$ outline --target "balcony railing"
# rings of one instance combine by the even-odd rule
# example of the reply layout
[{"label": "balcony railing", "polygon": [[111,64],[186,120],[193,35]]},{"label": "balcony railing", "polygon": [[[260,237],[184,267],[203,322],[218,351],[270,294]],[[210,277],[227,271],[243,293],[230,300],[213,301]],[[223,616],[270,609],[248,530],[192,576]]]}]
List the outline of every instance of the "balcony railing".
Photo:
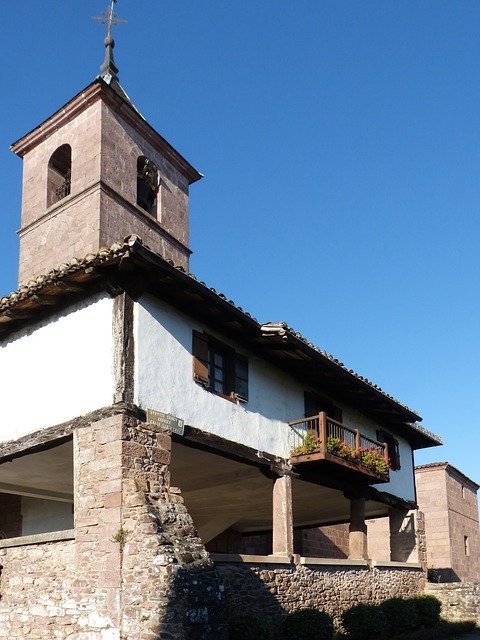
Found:
[{"label": "balcony railing", "polygon": [[[292,454],[291,461],[295,464],[323,460],[328,460],[381,479],[385,481],[388,477],[388,453],[386,444],[377,441],[361,433],[359,429],[352,429],[337,421],[327,416],[324,411],[317,415],[302,419],[289,422],[291,430],[291,446]],[[305,447],[307,441],[309,446]]]}]

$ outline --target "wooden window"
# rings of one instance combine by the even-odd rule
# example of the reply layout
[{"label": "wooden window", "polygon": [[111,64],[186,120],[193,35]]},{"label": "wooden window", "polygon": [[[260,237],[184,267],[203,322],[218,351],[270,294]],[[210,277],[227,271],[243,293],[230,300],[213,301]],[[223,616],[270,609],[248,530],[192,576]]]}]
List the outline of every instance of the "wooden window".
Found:
[{"label": "wooden window", "polygon": [[47,208],[69,195],[71,190],[71,146],[67,144],[63,144],[51,155],[48,165],[47,188]]},{"label": "wooden window", "polygon": [[305,390],[304,394],[305,410],[305,417],[309,417],[317,415],[321,412],[325,412],[327,416],[336,421],[341,423],[343,418],[342,409],[336,406],[329,400],[311,392]]},{"label": "wooden window", "polygon": [[137,204],[151,215],[155,216],[157,212],[157,195],[159,184],[159,176],[157,167],[153,162],[144,156],[140,156],[137,161]]},{"label": "wooden window", "polygon": [[386,444],[388,457],[390,461],[390,468],[393,470],[399,470],[401,467],[400,461],[399,442],[391,435],[381,430],[377,430],[377,440]]},{"label": "wooden window", "polygon": [[231,399],[248,400],[248,359],[238,354],[230,347],[206,333],[193,331],[193,378],[208,390]]}]

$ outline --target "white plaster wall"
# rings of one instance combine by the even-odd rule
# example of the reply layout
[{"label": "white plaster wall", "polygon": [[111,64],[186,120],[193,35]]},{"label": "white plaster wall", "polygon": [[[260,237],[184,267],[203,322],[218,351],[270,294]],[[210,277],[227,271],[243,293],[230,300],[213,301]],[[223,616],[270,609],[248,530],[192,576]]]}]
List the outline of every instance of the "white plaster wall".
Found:
[{"label": "white plaster wall", "polygon": [[[135,306],[136,338],[136,402],[144,409],[149,408],[171,413],[195,427],[270,454],[285,457],[290,449],[290,430],[286,422],[304,416],[303,386],[298,385],[287,375],[276,371],[260,359],[240,348],[236,351],[249,357],[249,401],[245,403],[233,403],[206,390],[192,379],[192,329],[201,331],[207,328],[182,315],[160,301],[145,297]],[[233,343],[219,336],[223,342],[235,347]],[[209,333],[216,334],[209,328]]]},{"label": "white plaster wall", "polygon": [[[390,470],[390,482],[374,485],[378,489],[399,496],[407,500],[415,500],[414,472],[411,446],[407,440],[394,434],[399,443],[400,463],[401,467],[398,471]],[[343,421],[345,425],[353,429],[358,428],[366,436],[376,440],[378,428],[388,432],[388,429],[365,416],[361,413],[339,403],[343,411]]]},{"label": "white plaster wall", "polygon": [[[135,382],[135,402],[144,409],[149,408],[173,414],[192,426],[267,453],[288,459],[292,444],[291,431],[286,422],[304,417],[304,385],[295,381],[292,377],[219,335],[221,340],[249,358],[249,402],[242,404],[235,404],[206,390],[194,382],[192,372],[192,330],[205,330],[215,335],[214,331],[175,310],[167,304],[150,297],[143,297],[135,306],[135,339],[136,359]],[[387,484],[378,485],[378,489],[393,493],[406,499],[414,499],[413,473],[410,446],[403,439],[400,443],[401,471],[391,472],[391,481]],[[343,410],[345,425],[359,429],[366,435],[376,439],[376,431],[380,426],[360,413],[340,404]]]},{"label": "white plaster wall", "polygon": [[48,500],[26,497],[21,497],[21,503],[22,525],[22,536],[73,529],[73,517],[72,504],[63,502]]},{"label": "white plaster wall", "polygon": [[45,427],[58,424],[78,416],[111,404],[114,392],[112,319],[113,301],[109,297],[97,296],[91,300],[72,307],[39,324],[12,335],[0,343],[0,396],[2,408],[0,427],[0,442],[11,440]]}]

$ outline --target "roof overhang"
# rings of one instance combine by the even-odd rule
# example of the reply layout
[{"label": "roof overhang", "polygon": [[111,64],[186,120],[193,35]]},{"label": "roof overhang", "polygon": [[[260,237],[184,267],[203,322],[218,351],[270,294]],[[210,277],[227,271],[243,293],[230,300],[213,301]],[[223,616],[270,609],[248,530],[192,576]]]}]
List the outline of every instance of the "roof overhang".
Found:
[{"label": "roof overhang", "polygon": [[317,388],[352,406],[409,441],[414,449],[441,445],[441,440],[418,425],[419,415],[366,379],[345,367],[342,363],[315,347],[284,324],[261,324],[249,314],[212,288],[154,253],[135,236],[131,236],[122,244],[115,244],[109,249],[102,249],[80,261],[74,261],[37,278],[7,297],[0,299],[0,338],[75,300],[102,289],[113,295],[126,291],[135,298],[146,293],[152,294],[249,348],[259,355],[313,388]]}]

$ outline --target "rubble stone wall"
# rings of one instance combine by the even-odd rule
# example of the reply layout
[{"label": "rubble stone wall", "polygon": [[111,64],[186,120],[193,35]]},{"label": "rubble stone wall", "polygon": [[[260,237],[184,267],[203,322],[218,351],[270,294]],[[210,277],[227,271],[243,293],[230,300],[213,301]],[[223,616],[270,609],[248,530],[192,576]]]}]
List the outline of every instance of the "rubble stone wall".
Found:
[{"label": "rubble stone wall", "polygon": [[421,570],[404,568],[367,568],[342,565],[336,566],[321,566],[256,564],[246,563],[217,563],[220,576],[224,580],[228,615],[236,615],[243,613],[266,615],[274,622],[279,622],[283,613],[293,611],[298,608],[311,607],[322,609],[332,616],[338,627],[342,612],[352,606],[362,603],[379,603],[391,597],[409,597],[422,592],[424,585],[424,575]]},{"label": "rubble stone wall", "polygon": [[42,640],[197,640],[224,640],[226,632],[223,586],[217,571],[196,532],[178,489],[170,489],[169,467],[171,439],[162,429],[123,415],[116,415],[75,430],[74,437],[75,508],[75,540],[44,542],[0,549],[0,638]]},{"label": "rubble stone wall", "polygon": [[196,532],[178,489],[171,489],[168,467],[170,460],[171,438],[159,427],[126,418],[122,464],[124,470],[123,489],[123,524],[125,535],[122,563],[122,631],[129,640],[223,640],[226,636],[224,590],[217,571]]},{"label": "rubble stone wall", "polygon": [[[86,598],[80,610],[81,593],[73,594],[76,589],[75,560],[75,544],[73,540],[44,544],[0,549],[0,638],[17,639],[26,639],[69,638],[81,616],[86,621],[93,612]],[[62,635],[58,635],[58,620],[62,621]],[[99,635],[99,638],[108,637]]]},{"label": "rubble stone wall", "polygon": [[460,621],[474,620],[478,624],[480,624],[480,583],[465,583],[457,582],[455,583],[444,583],[438,584],[428,583],[426,587],[425,592],[438,598],[442,604],[442,618],[453,622]]}]

